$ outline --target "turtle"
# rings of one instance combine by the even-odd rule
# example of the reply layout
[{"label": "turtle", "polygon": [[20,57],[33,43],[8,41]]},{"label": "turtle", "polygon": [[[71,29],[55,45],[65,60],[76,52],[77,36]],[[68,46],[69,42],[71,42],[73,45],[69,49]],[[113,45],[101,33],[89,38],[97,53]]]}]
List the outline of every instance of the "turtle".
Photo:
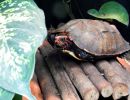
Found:
[{"label": "turtle", "polygon": [[59,49],[64,52],[69,54],[75,58],[79,60],[90,61],[94,61],[100,59],[112,57],[116,57],[122,55],[126,55],[128,56],[130,50],[130,46],[129,44],[123,37],[119,31],[116,27],[116,26],[107,22],[102,20],[86,19],[74,19],[72,20],[71,20],[62,26],[56,29],[49,31],[48,32],[47,40],[53,47]]}]

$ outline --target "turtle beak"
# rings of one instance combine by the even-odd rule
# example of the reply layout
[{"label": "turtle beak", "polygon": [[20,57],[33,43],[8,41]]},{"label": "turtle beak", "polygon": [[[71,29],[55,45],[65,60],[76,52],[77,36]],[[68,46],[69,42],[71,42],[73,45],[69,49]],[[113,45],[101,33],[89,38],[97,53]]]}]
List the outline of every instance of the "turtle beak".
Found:
[{"label": "turtle beak", "polygon": [[53,46],[55,46],[55,40],[56,34],[54,33],[50,34],[48,34],[47,37],[48,42]]}]

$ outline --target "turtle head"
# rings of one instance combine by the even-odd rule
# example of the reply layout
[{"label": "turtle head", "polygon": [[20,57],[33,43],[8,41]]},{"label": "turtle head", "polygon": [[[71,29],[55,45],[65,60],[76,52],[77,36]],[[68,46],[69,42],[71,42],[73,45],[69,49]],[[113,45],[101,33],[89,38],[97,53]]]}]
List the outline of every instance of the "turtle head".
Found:
[{"label": "turtle head", "polygon": [[57,33],[50,33],[52,34],[48,34],[47,39],[50,44],[54,47],[62,49],[65,47],[65,37],[67,36],[63,36]]}]

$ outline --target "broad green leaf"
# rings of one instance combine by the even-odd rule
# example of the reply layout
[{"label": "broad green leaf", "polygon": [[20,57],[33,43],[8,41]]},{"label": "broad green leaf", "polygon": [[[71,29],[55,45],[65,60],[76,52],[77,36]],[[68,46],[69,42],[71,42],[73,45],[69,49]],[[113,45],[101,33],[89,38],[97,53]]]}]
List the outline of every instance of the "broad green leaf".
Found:
[{"label": "broad green leaf", "polygon": [[99,10],[98,12],[96,9],[92,9],[88,10],[88,14],[89,14],[95,17],[105,19],[114,19],[128,26],[129,22],[129,16],[127,11],[122,5],[117,2],[113,1],[109,1],[111,2],[108,2],[102,5],[100,9]]},{"label": "broad green leaf", "polygon": [[14,93],[8,91],[2,88],[0,88],[0,100],[5,100],[6,97],[6,100],[12,100],[13,96],[14,98]]},{"label": "broad green leaf", "polygon": [[30,91],[29,84],[33,74],[35,65],[35,54],[37,49],[45,38],[47,33],[46,29],[45,24],[44,14],[42,10],[40,10],[34,2],[33,0],[3,0],[0,4],[0,87],[7,90],[18,94],[23,95],[29,99],[30,100],[35,100],[35,99],[34,95],[33,97]]}]

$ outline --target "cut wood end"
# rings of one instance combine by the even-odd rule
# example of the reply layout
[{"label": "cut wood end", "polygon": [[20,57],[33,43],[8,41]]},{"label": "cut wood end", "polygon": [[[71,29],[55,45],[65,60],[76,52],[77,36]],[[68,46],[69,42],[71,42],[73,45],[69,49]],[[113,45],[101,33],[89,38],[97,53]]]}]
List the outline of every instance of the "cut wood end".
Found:
[{"label": "cut wood end", "polygon": [[91,90],[86,92],[84,95],[83,99],[86,100],[98,100],[99,96],[99,92],[97,90],[93,89],[91,89]]},{"label": "cut wood end", "polygon": [[105,86],[103,89],[102,87],[101,94],[103,97],[110,97],[111,96],[113,92],[113,87],[112,89],[111,85],[109,85]]},{"label": "cut wood end", "polygon": [[120,83],[116,84],[113,88],[113,95],[112,95],[114,100],[120,99],[121,97],[129,95],[128,94],[128,86],[122,83]]},{"label": "cut wood end", "polygon": [[46,100],[61,100],[58,96],[50,95],[47,97],[46,96]]},{"label": "cut wood end", "polygon": [[63,97],[62,96],[62,100],[79,100],[81,99],[74,97],[76,96],[72,96],[68,95],[70,96],[67,95]]}]

